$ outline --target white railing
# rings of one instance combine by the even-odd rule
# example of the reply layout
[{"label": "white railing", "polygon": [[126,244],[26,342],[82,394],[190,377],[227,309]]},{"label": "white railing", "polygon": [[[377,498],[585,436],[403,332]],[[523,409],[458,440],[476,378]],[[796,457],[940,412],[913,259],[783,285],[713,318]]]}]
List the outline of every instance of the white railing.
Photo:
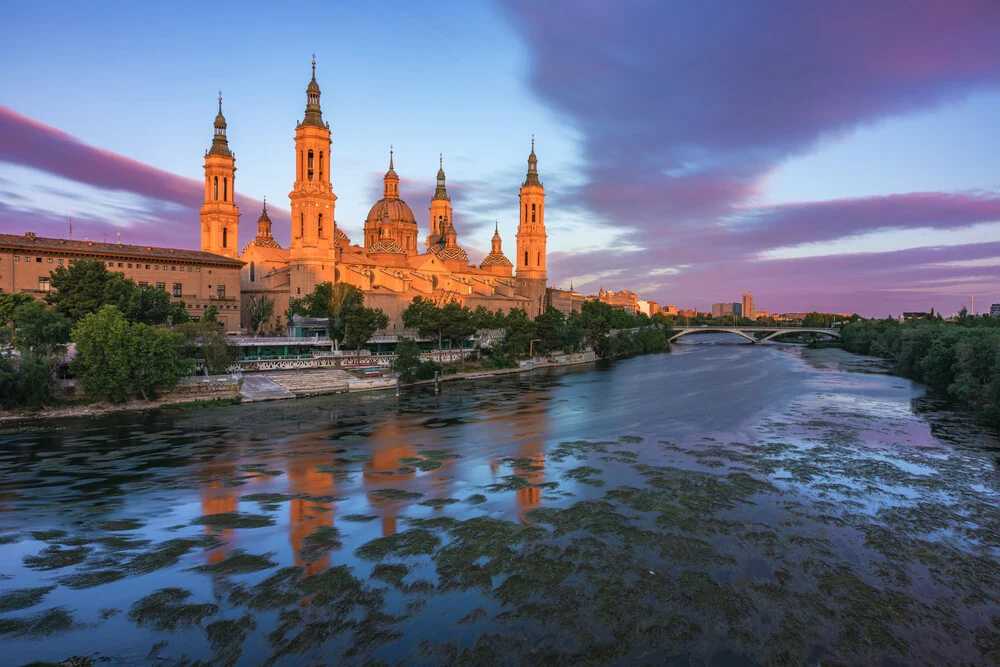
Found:
[{"label": "white railing", "polygon": [[332,339],[328,336],[293,337],[287,336],[276,337],[262,336],[234,336],[225,338],[227,344],[243,346],[291,345],[329,345],[333,343]]}]

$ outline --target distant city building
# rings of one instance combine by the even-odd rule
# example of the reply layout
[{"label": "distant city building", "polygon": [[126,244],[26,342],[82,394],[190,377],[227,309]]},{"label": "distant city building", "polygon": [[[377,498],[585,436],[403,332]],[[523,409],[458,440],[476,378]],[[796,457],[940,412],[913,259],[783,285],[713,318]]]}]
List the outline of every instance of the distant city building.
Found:
[{"label": "distant city building", "polygon": [[662,311],[662,309],[658,303],[654,301],[648,301],[649,307],[649,316],[653,316]]},{"label": "distant city building", "polygon": [[743,292],[741,299],[741,307],[742,317],[748,318],[752,320],[756,319],[757,316],[755,308],[753,296],[750,292]]},{"label": "distant city building", "polygon": [[692,318],[697,317],[697,311],[692,309],[682,309],[677,311],[677,316],[685,318]]},{"label": "distant city building", "polygon": [[546,306],[554,308],[560,311],[567,316],[574,311],[580,311],[582,304],[585,299],[584,295],[578,292],[574,291],[571,284],[570,290],[564,290],[556,288],[546,288]]},{"label": "distant city building", "polygon": [[991,304],[990,309],[990,317],[996,317],[1000,316],[1000,304],[994,303],[996,304]]},{"label": "distant city building", "polygon": [[742,304],[735,302],[724,302],[722,303],[716,303],[712,305],[712,317],[742,317]]},{"label": "distant city building", "polygon": [[675,316],[679,315],[679,311],[675,305],[670,304],[660,310],[667,315],[671,315]]},{"label": "distant city building", "polygon": [[639,301],[638,296],[633,292],[627,290],[613,291],[600,290],[596,298],[600,301],[607,304],[616,309],[620,309],[633,314],[639,312]]},{"label": "distant city building", "polygon": [[930,316],[930,312],[918,312],[904,311],[900,317],[900,321],[907,321],[915,319],[924,319]]}]

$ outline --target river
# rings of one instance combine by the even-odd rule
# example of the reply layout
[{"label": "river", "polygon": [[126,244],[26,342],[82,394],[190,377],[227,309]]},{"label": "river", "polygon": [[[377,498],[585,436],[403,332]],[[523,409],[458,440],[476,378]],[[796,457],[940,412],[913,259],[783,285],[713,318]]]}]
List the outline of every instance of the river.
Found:
[{"label": "river", "polygon": [[179,409],[33,424],[0,433],[0,647],[5,665],[86,656],[105,664],[328,664],[369,662],[555,664],[603,663],[676,665],[994,663],[1000,662],[1000,449],[993,436],[928,400],[920,386],[885,373],[876,362],[833,349],[811,350],[791,345],[739,345],[708,335],[663,355],[490,379],[376,394],[345,395],[188,411]]}]

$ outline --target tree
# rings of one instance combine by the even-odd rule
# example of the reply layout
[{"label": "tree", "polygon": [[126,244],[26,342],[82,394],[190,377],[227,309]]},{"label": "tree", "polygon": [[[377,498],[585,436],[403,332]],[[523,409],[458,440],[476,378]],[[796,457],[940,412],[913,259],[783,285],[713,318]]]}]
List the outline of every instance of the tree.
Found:
[{"label": "tree", "polygon": [[262,326],[273,316],[275,301],[266,295],[257,295],[251,294],[244,297],[243,309],[247,314],[251,331],[256,335]]},{"label": "tree", "polygon": [[[328,332],[335,345],[335,349],[339,348],[339,343],[347,337],[346,324],[349,315],[357,308],[363,308],[364,296],[360,289],[347,283],[336,283],[332,288],[329,293],[326,309],[328,319]],[[389,323],[387,322],[376,328],[384,328]],[[367,337],[362,343],[367,341]]]},{"label": "tree", "polygon": [[13,293],[4,293],[0,294],[0,327],[5,326],[13,321],[14,310],[20,306],[33,302],[34,298],[31,295],[19,292]]},{"label": "tree", "polygon": [[[190,319],[182,302],[173,302],[166,289],[151,288],[147,286],[138,286],[130,279],[111,280],[106,289],[107,302],[118,306],[128,321],[152,325],[172,323],[177,324]],[[117,293],[118,299],[112,298],[113,293]]]},{"label": "tree", "polygon": [[190,367],[180,356],[180,336],[164,329],[139,323],[130,323],[116,306],[106,304],[98,312],[86,314],[77,324],[72,335],[77,347],[73,366],[87,394],[120,403],[135,391],[147,399],[156,387],[173,386]]},{"label": "tree", "polygon": [[86,394],[116,402],[124,401],[130,390],[132,362],[130,356],[131,340],[131,326],[118,308],[114,306],[104,306],[98,312],[85,314],[73,331],[73,339],[76,343],[76,355],[72,365]]},{"label": "tree", "polygon": [[124,293],[124,286],[111,284],[119,280],[125,280],[122,274],[110,273],[103,262],[95,260],[79,260],[67,267],[59,266],[51,274],[50,285],[53,291],[46,294],[45,299],[56,311],[64,314],[74,321],[78,321],[87,314],[95,312],[112,299],[119,303]]},{"label": "tree", "polygon": [[389,322],[388,316],[380,309],[367,308],[362,305],[355,304],[348,307],[341,312],[340,316],[343,322],[344,342],[346,347],[358,350],[380,329],[387,327]]},{"label": "tree", "polygon": [[535,320],[536,330],[536,336],[540,341],[540,345],[543,351],[561,350],[565,347],[567,322],[564,313],[550,306],[545,312],[538,315]]},{"label": "tree", "polygon": [[329,282],[324,282],[316,285],[311,293],[302,298],[302,305],[308,317],[323,318],[329,317],[335,288],[333,283]]},{"label": "tree", "polygon": [[20,306],[14,311],[14,329],[13,344],[24,356],[31,355],[37,358],[49,357],[64,351],[61,347],[70,340],[71,322],[65,315],[48,309],[42,303],[33,301]]},{"label": "tree", "polygon": [[401,314],[405,327],[417,329],[419,336],[438,338],[438,349],[441,349],[444,333],[441,309],[431,300],[417,296]]},{"label": "tree", "polygon": [[238,348],[229,345],[220,328],[211,322],[200,321],[185,323],[174,328],[176,332],[182,337],[183,344],[180,356],[192,363],[202,361],[208,374],[223,374],[228,372],[238,353]]},{"label": "tree", "polygon": [[441,325],[441,331],[444,337],[448,339],[451,346],[457,345],[461,346],[463,341],[467,340],[476,330],[470,309],[453,300],[440,309]]},{"label": "tree", "polygon": [[423,379],[433,378],[434,367],[433,363],[421,361],[420,350],[416,341],[407,337],[400,337],[397,342],[395,368],[400,374],[400,381],[407,384]]},{"label": "tree", "polygon": [[206,322],[214,323],[216,326],[221,327],[223,323],[218,320],[218,307],[215,305],[210,305],[204,310],[201,321]]}]

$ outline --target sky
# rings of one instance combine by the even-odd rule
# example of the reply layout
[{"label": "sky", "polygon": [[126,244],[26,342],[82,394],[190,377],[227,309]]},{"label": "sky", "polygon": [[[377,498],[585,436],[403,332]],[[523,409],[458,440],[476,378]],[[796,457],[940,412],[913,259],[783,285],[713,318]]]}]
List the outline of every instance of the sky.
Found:
[{"label": "sky", "polygon": [[278,242],[288,246],[288,196],[294,177],[294,127],[303,115],[312,54],[333,141],[331,175],[337,200],[336,223],[356,242],[369,208],[379,199],[391,145],[403,200],[408,201],[424,234],[439,156],[443,155],[459,241],[476,261],[485,255],[496,223],[509,257],[515,252],[518,200],[532,135],[546,192],[549,284],[588,293],[604,289],[631,289],[644,298],[701,310],[752,291],[759,310],[855,312],[871,316],[934,308],[946,314],[968,305],[973,292],[980,312],[1000,300],[1000,18],[996,0],[843,0],[839,2],[688,0],[512,0],[417,3],[389,0],[379,3],[47,3],[44,14],[25,2],[6,7],[0,30],[0,232],[66,237],[72,215],[74,238],[198,248],[204,153],[210,145],[220,89],[236,163],[241,245],[253,237],[264,196]]}]

